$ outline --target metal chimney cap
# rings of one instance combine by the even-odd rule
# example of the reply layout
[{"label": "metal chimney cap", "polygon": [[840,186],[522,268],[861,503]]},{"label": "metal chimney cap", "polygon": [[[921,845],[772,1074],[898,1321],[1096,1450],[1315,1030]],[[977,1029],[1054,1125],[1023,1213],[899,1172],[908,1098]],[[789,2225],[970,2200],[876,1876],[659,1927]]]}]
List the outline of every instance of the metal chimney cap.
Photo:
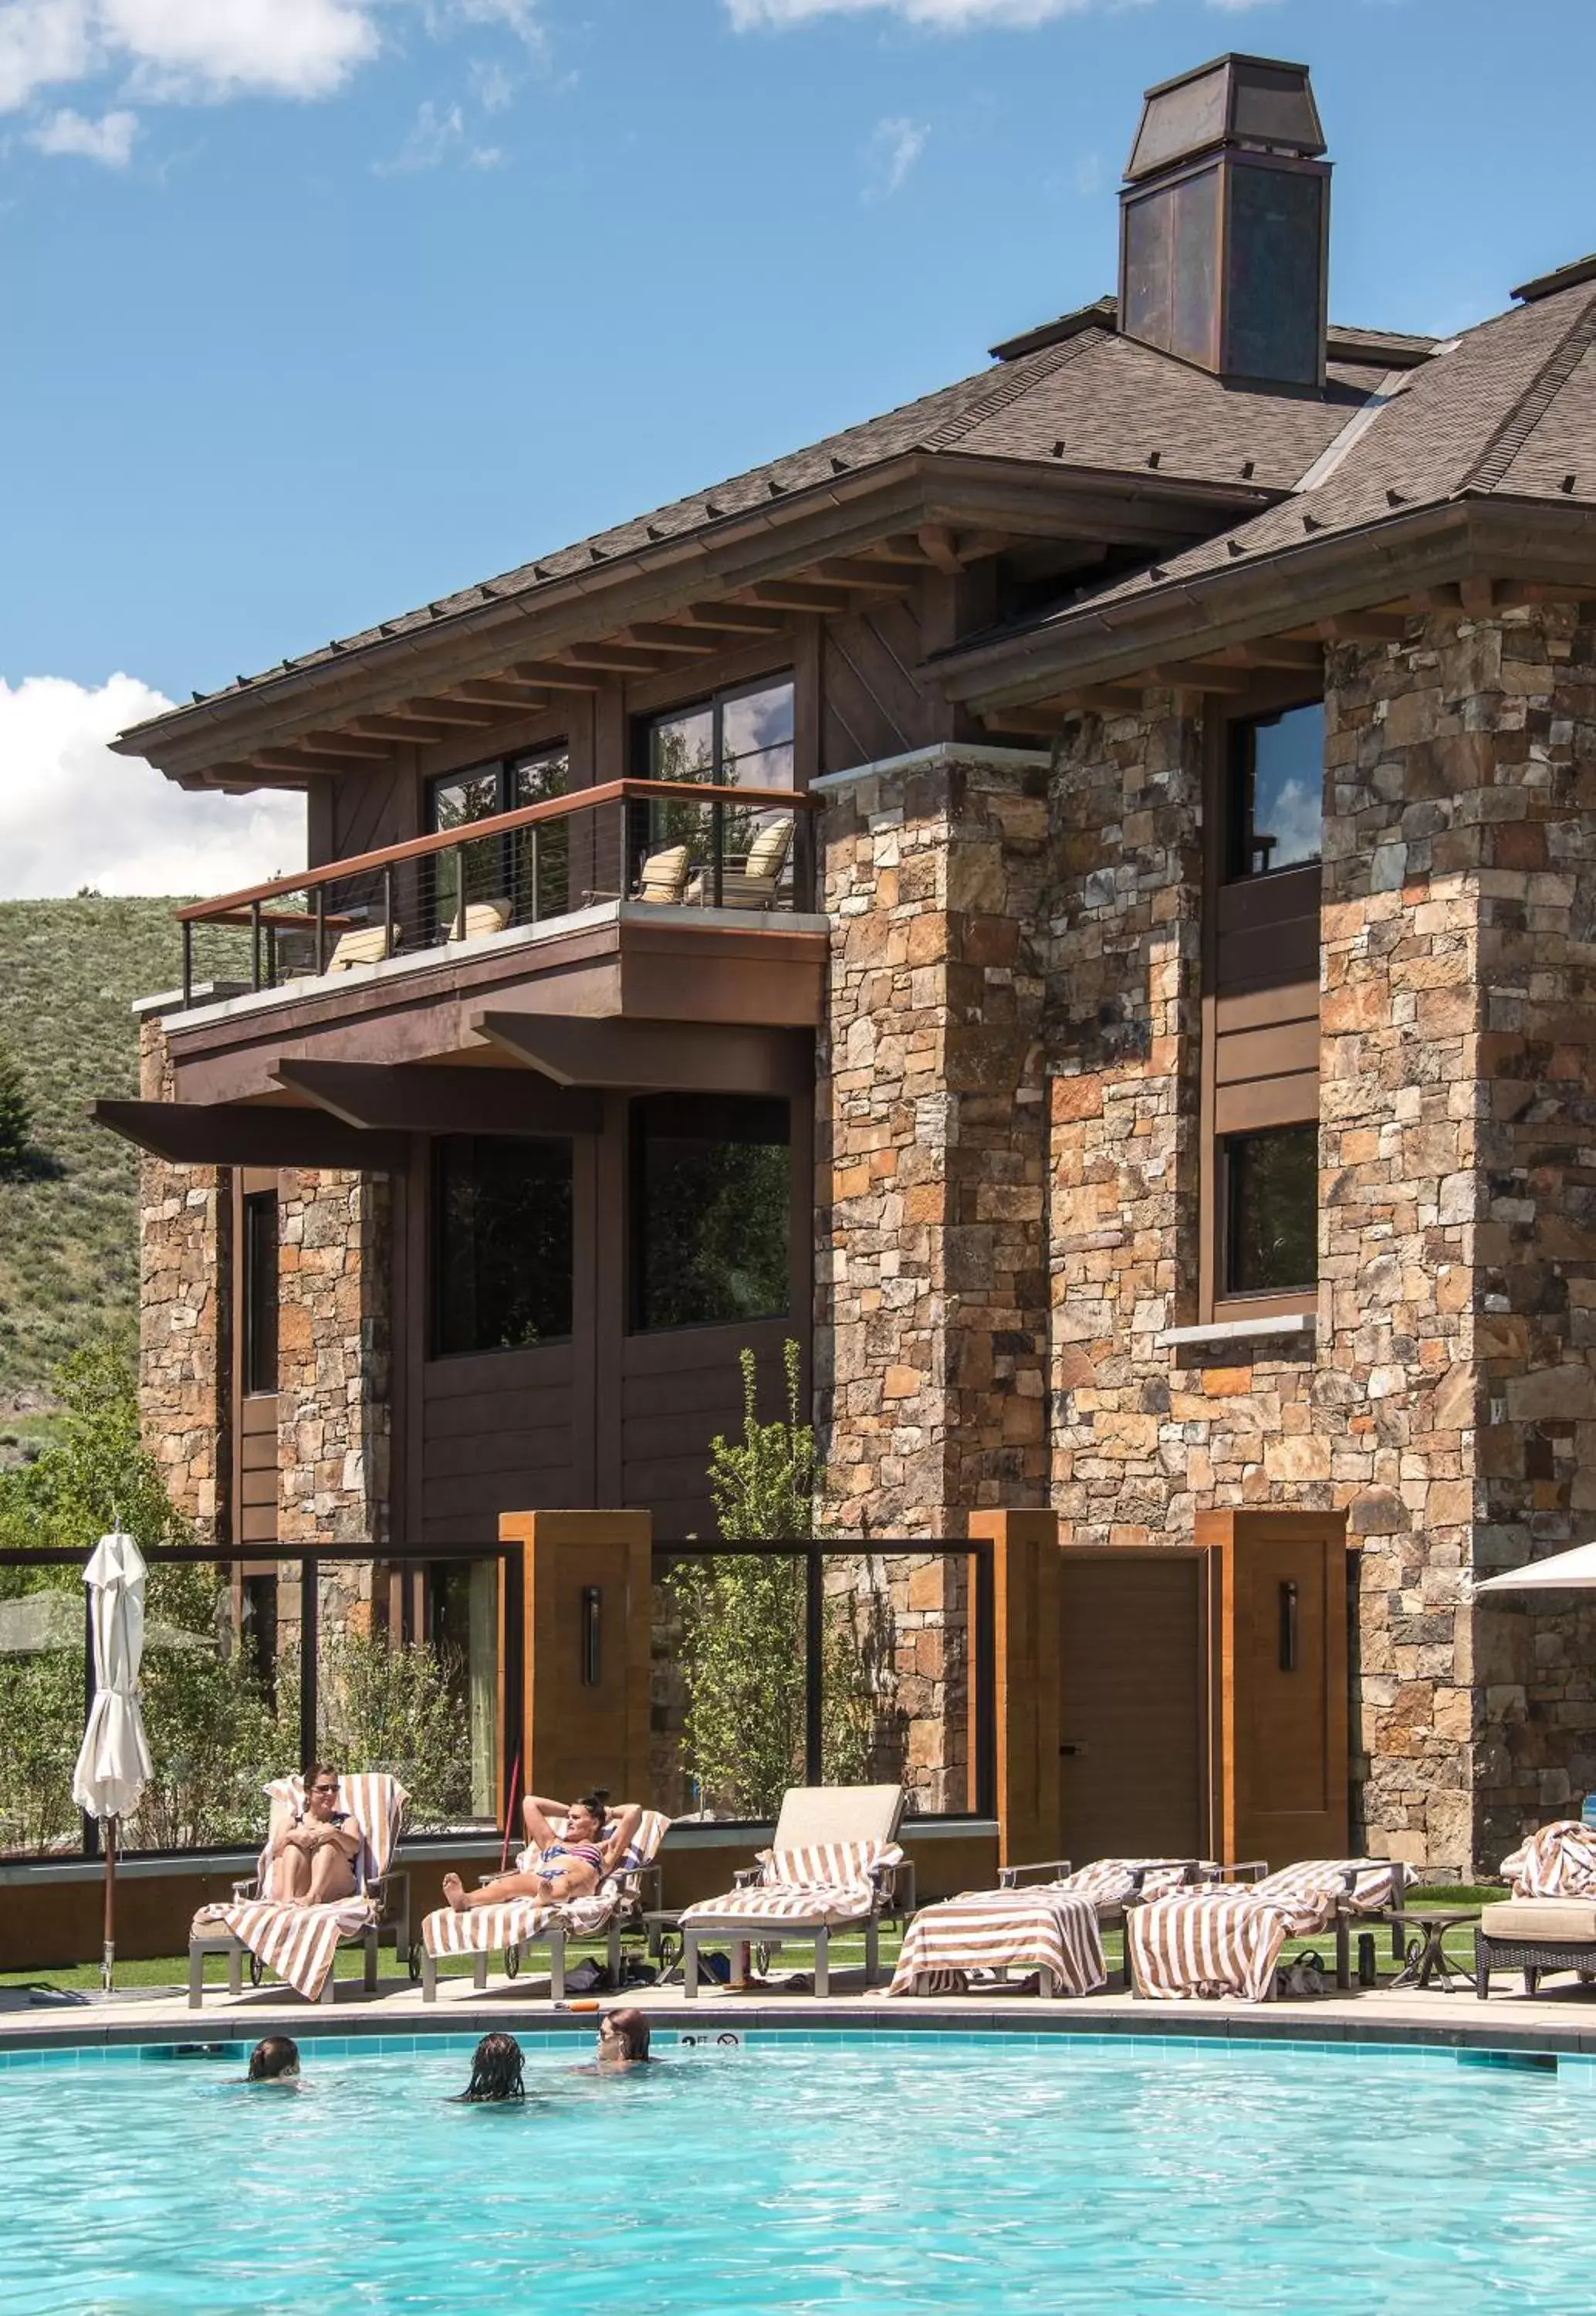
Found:
[{"label": "metal chimney cap", "polygon": [[1230,52],[1148,90],[1126,174],[1130,183],[1164,172],[1224,146],[1262,148],[1311,159],[1323,155],[1326,147],[1306,65]]}]

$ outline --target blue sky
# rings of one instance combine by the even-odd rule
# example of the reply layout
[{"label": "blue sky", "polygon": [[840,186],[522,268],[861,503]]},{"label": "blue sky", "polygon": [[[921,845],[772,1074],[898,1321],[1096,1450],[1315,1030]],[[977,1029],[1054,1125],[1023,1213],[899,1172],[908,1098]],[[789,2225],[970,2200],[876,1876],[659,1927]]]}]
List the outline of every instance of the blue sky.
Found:
[{"label": "blue sky", "polygon": [[101,688],[115,672],[178,698],[466,583],[980,367],[989,343],[1113,285],[1117,183],[1144,85],[1231,46],[1309,60],[1335,164],[1332,307],[1338,319],[1446,331],[1504,305],[1512,282],[1596,245],[1589,99],[1596,47],[1592,0],[0,0],[0,417],[9,454],[0,525],[0,680]]}]

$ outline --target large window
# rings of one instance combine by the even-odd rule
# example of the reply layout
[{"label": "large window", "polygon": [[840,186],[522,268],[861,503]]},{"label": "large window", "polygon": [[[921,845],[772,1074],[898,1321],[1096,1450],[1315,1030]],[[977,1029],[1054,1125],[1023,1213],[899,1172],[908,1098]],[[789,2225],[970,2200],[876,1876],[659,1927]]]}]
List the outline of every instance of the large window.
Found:
[{"label": "large window", "polygon": [[[691,787],[789,790],[794,781],[794,684],[789,677],[723,693],[655,719],[646,727],[645,776]],[[683,884],[690,869],[706,867],[718,843],[723,865],[731,862],[741,873],[767,827],[791,834],[791,815],[723,805],[717,813],[685,799],[680,805],[658,800],[639,812],[630,838],[634,873],[641,856],[687,848],[680,868]],[[686,898],[706,899],[708,888],[703,882]]]},{"label": "large window", "polygon": [[278,1392],[279,1207],[276,1192],[267,1191],[247,1195],[243,1203],[242,1255],[243,1390],[248,1394],[267,1394]]},{"label": "large window", "polygon": [[[457,939],[497,929],[495,922],[523,923],[565,912],[569,905],[569,822],[557,819],[460,847],[432,859],[430,909],[440,938],[452,934]],[[479,821],[569,793],[569,753],[563,747],[508,759],[432,782],[429,794],[429,827],[432,833],[459,830]]]},{"label": "large window", "polygon": [[1301,1124],[1224,1138],[1221,1147],[1225,1190],[1225,1292],[1236,1296],[1304,1291],[1314,1287],[1317,1270],[1317,1127]]},{"label": "large window", "polygon": [[573,1149],[569,1139],[509,1136],[448,1136],[434,1144],[432,1265],[434,1357],[520,1349],[569,1337],[572,1327]]},{"label": "large window", "polygon": [[785,1314],[789,1308],[790,1134],[788,1105],[783,1100],[661,1095],[640,1099],[633,1104],[631,1278],[633,1327],[640,1332],[732,1323]]},{"label": "large window", "polygon": [[1230,726],[1228,871],[1231,878],[1251,877],[1319,861],[1322,843],[1325,721],[1322,701],[1237,721]]}]

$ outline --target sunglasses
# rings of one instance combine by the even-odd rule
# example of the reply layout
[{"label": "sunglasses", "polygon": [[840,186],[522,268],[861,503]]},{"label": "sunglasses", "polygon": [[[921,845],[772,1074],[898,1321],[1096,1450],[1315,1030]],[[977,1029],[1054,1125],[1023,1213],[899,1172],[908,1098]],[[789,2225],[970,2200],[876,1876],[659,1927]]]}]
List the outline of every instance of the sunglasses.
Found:
[{"label": "sunglasses", "polygon": [[336,1795],[338,1788],[337,1784],[321,1784],[314,1786],[310,1789],[313,1794],[323,1795]]}]

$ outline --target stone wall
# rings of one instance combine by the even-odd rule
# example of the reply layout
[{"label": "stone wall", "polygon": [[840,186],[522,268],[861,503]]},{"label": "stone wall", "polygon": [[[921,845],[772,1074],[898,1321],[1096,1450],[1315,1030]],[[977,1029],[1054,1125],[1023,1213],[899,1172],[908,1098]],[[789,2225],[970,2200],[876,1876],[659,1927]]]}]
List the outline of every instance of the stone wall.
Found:
[{"label": "stone wall", "polygon": [[[230,1353],[226,1286],[231,1266],[231,1176],[226,1170],[180,1166],[145,1155],[139,1162],[140,1302],[139,1325],[140,1404],[144,1441],[159,1464],[172,1501],[193,1521],[202,1541],[226,1542]],[[140,1025],[140,1099],[170,1099],[173,1077],[159,1018],[149,1016]]]},{"label": "stone wall", "polygon": [[392,1348],[390,1307],[392,1197],[387,1177],[291,1169],[282,1174],[279,1198],[279,1459],[281,1491],[279,1538],[294,1543],[386,1541],[389,1519]]},{"label": "stone wall", "polygon": [[1025,751],[937,746],[831,783],[820,844],[832,934],[829,1007],[818,1055],[816,1385],[821,1442],[835,1524],[847,1534],[958,1536],[971,1508],[1041,1501],[1045,1492],[1045,1282],[1040,1245],[1044,1190],[1038,913],[1046,852],[1046,759]]}]

